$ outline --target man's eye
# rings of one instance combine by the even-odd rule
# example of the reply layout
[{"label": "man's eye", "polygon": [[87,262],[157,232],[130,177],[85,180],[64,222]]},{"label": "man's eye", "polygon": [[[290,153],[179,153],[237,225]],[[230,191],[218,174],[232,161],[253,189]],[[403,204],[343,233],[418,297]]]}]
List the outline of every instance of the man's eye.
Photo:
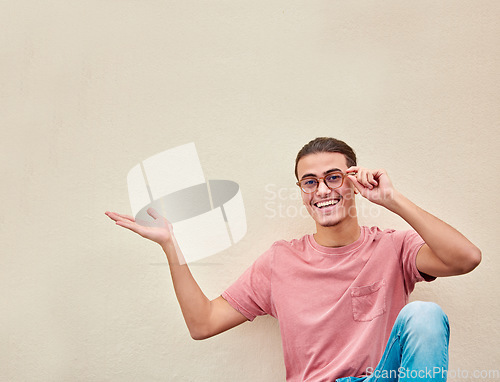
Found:
[{"label": "man's eye", "polygon": [[329,181],[337,181],[341,179],[341,175],[337,174],[332,174],[328,176],[327,176],[326,180]]},{"label": "man's eye", "polygon": [[303,185],[306,186],[311,186],[316,184],[318,182],[314,179],[306,179],[308,180],[303,180]]}]

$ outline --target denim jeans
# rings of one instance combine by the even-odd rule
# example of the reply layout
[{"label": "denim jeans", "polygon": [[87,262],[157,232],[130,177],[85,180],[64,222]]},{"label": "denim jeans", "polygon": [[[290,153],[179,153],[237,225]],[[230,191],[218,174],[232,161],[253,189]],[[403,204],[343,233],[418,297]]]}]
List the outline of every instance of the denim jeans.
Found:
[{"label": "denim jeans", "polygon": [[383,355],[377,367],[372,370],[367,370],[367,377],[348,377],[337,379],[336,382],[360,382],[397,381],[401,382],[432,381],[446,381],[448,366],[449,324],[447,317],[438,305],[430,302],[417,301],[406,305],[400,312],[395,322]]}]

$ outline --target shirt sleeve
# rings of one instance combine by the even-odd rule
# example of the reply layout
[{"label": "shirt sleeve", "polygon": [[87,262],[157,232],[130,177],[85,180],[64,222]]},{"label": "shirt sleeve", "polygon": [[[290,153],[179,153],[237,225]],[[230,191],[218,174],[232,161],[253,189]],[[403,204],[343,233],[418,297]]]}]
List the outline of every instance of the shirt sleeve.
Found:
[{"label": "shirt sleeve", "polygon": [[234,308],[246,317],[249,321],[253,321],[256,316],[271,314],[271,283],[272,269],[273,247],[259,257],[234,283],[223,292],[221,296]]},{"label": "shirt sleeve", "polygon": [[420,273],[416,265],[416,257],[419,250],[425,243],[424,241],[416,231],[412,230],[407,230],[405,231],[394,231],[393,236],[393,241],[397,252],[399,253],[402,264],[404,274],[405,286],[408,293],[412,292],[416,283],[422,281],[431,281],[435,280],[435,277],[427,276],[424,279],[424,275]]}]

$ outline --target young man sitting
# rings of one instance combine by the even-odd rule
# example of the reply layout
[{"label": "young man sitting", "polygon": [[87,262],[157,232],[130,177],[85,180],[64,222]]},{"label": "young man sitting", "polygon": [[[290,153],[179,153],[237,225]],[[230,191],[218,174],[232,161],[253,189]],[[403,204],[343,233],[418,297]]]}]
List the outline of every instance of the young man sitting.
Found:
[{"label": "young man sitting", "polygon": [[[208,338],[261,315],[269,314],[278,319],[282,338],[287,381],[445,381],[447,372],[449,327],[447,317],[436,304],[420,302],[408,303],[409,295],[418,281],[431,281],[437,277],[464,274],[474,269],[481,260],[480,250],[455,229],[417,206],[397,191],[384,170],[372,170],[357,166],[355,153],[345,142],[332,138],[317,138],[304,146],[296,156],[295,171],[304,205],[316,224],[316,233],[291,241],[277,241],[219,297],[211,301],[205,296],[192,276],[175,241],[170,224],[154,210],[147,211],[156,220],[153,227],[145,227],[137,224],[132,217],[110,212],[106,213],[115,223],[160,244],[166,253],[177,298],[191,336],[195,339]],[[403,218],[414,229],[406,231],[387,230],[358,226],[355,198],[357,193],[372,202],[382,206]]]}]

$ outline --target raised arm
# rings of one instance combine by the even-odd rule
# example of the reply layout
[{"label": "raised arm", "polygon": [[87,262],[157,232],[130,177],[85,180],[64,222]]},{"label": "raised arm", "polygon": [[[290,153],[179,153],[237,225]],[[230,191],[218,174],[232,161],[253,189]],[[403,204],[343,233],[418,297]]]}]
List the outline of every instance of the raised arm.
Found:
[{"label": "raised arm", "polygon": [[246,318],[221,297],[211,300],[206,297],[192,275],[173,234],[172,225],[154,210],[150,208],[147,213],[155,220],[147,226],[138,224],[133,217],[112,212],[106,212],[107,216],[115,221],[117,225],[128,229],[142,236],[159,244],[166,254],[177,299],[190,334],[193,339],[198,340],[208,338],[245,322]]},{"label": "raised arm", "polygon": [[446,223],[414,204],[394,188],[385,170],[370,170],[356,166],[348,169],[348,173],[354,173],[349,178],[362,196],[375,203],[385,207],[400,216],[412,226],[425,242],[417,254],[416,265],[420,272],[436,277],[458,275],[472,271],[481,261],[481,251],[458,231]]}]

